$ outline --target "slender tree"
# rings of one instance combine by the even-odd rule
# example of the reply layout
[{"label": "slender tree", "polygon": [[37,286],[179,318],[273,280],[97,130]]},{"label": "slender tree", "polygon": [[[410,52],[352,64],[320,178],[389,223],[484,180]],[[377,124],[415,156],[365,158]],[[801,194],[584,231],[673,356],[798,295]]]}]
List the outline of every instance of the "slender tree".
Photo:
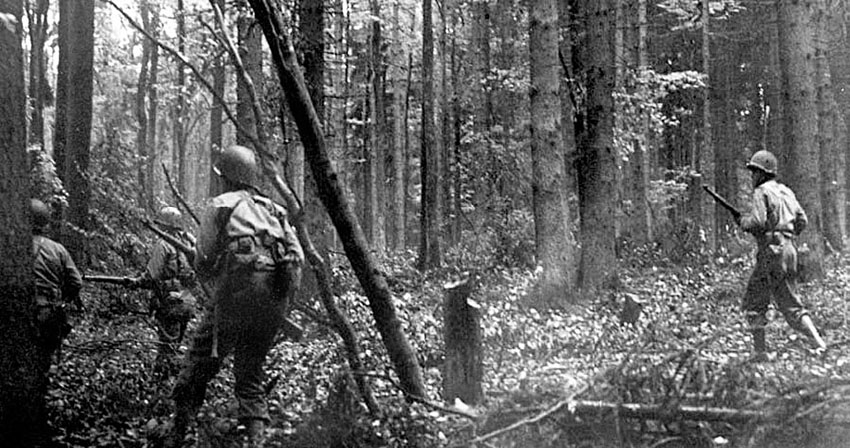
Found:
[{"label": "slender tree", "polygon": [[[218,176],[212,171],[217,164],[219,155],[222,148],[222,128],[223,112],[222,105],[215,101],[210,110],[210,145],[209,149],[210,159],[209,191],[212,196],[217,195],[219,191],[218,182]],[[215,58],[213,64],[213,86],[215,93],[218,97],[224,97],[226,77],[225,66],[222,56],[219,52]],[[216,4],[222,12],[224,9],[225,0],[216,0]]]},{"label": "slender tree", "polygon": [[28,0],[26,8],[29,28],[30,48],[29,75],[29,98],[31,114],[30,119],[30,144],[44,144],[44,120],[43,113],[45,104],[49,99],[49,86],[46,79],[46,58],[44,54],[44,48],[48,33],[48,18],[49,0]]},{"label": "slender tree", "polygon": [[[711,97],[711,82],[710,78],[711,60],[709,23],[710,15],[709,0],[702,0],[702,24],[701,28],[702,40],[701,50],[702,56],[702,69],[706,78],[706,85],[703,90],[702,119],[702,141],[701,152],[699,156],[699,169],[702,176],[702,184],[716,186],[715,165],[715,154],[712,136]],[[706,245],[712,254],[716,249],[716,203],[707,195],[702,195],[701,214],[700,218],[706,237]]]},{"label": "slender tree", "polygon": [[22,45],[22,0],[0,0],[0,153],[5,161],[0,166],[0,188],[4,193],[4,199],[0,205],[0,223],[4,230],[0,235],[0,245],[3,249],[3,255],[0,259],[0,286],[3,292],[0,302],[0,337],[3,341],[0,353],[0,445],[30,447],[46,441],[37,439],[46,431],[44,372],[40,372],[34,331],[31,325],[32,280],[31,271],[32,262],[30,229],[28,217],[30,193],[27,176],[25,90]]},{"label": "slender tree", "polygon": [[[238,33],[238,46],[240,55],[248,75],[255,84],[261,86],[259,82],[262,78],[262,36],[261,31],[249,11],[242,11],[237,21]],[[237,102],[236,111],[240,126],[246,129],[253,129],[255,125],[255,119],[251,107],[251,102],[247,92],[247,88],[241,80],[237,79]],[[243,135],[237,133],[236,142],[241,145],[250,145],[248,139]]]},{"label": "slender tree", "polygon": [[420,232],[419,265],[422,270],[439,267],[442,261],[440,226],[440,197],[439,181],[440,168],[439,153],[435,140],[433,71],[434,59],[434,50],[432,16],[432,0],[423,0],[423,26],[422,30],[423,42],[422,69],[422,127],[420,165],[421,169],[422,191],[420,222],[421,227]]},{"label": "slender tree", "polygon": [[392,212],[390,237],[391,235],[390,246],[396,250],[404,249],[406,243],[405,234],[405,175],[404,138],[405,134],[403,113],[404,109],[405,92],[403,80],[404,73],[400,61],[405,60],[401,37],[401,26],[399,13],[401,0],[396,0],[393,4],[393,27],[392,46],[393,60],[397,62],[390,67],[393,86],[393,99],[392,103],[393,117],[392,173]]},{"label": "slender tree", "polygon": [[[188,164],[186,158],[186,91],[186,78],[184,68],[180,61],[175,61],[177,74],[175,81],[176,96],[174,104],[173,116],[173,165],[177,173],[177,188],[185,196],[187,195],[188,179]],[[186,48],[185,43],[186,37],[184,0],[177,0],[175,15],[176,15],[176,24],[177,50],[184,55]]]}]

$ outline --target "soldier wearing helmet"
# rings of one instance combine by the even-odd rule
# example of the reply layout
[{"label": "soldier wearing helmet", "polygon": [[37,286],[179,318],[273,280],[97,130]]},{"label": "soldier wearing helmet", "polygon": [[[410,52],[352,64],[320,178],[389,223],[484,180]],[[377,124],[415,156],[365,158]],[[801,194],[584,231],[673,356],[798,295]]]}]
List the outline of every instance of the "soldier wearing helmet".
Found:
[{"label": "soldier wearing helmet", "polygon": [[263,383],[263,363],[288,312],[292,295],[299,285],[303,252],[288,221],[285,208],[260,193],[257,187],[257,163],[253,151],[242,146],[233,146],[224,151],[215,170],[220,177],[223,193],[213,198],[203,213],[195,262],[196,271],[202,279],[213,279],[217,286],[211,305],[195,333],[185,362],[173,392],[176,414],[164,446],[179,446],[193,417],[204,400],[206,385],[220,369],[222,357],[234,352],[235,393],[238,403],[238,418],[245,429],[251,446],[260,445],[268,418]]},{"label": "soldier wearing helmet", "polygon": [[[157,331],[160,343],[155,368],[156,373],[170,375],[176,368],[174,356],[185,334],[188,323],[192,318],[195,300],[191,290],[196,284],[193,270],[190,262],[184,254],[167,241],[159,240],[154,247],[143,275],[130,281],[130,286],[152,290],[150,298],[149,308],[157,323]],[[163,230],[180,240],[190,247],[195,247],[195,237],[182,229],[182,215],[178,208],[167,206],[161,209],[158,215],[158,221]]]},{"label": "soldier wearing helmet", "polygon": [[770,151],[762,150],[755,153],[745,167],[750,170],[754,189],[750,210],[738,219],[743,230],[755,236],[758,248],[756,265],[748,283],[742,305],[751,329],[756,357],[766,358],[765,326],[767,322],[766,313],[771,300],[783,315],[790,326],[808,336],[819,353],[827,347],[798,296],[796,283],[797,251],[794,240],[807,226],[807,217],[791,189],[775,180],[777,169],[777,159]]},{"label": "soldier wearing helmet", "polygon": [[45,377],[44,390],[46,394],[46,376],[53,358],[61,345],[63,339],[71,330],[66,310],[68,304],[73,304],[79,308],[83,307],[79,294],[82,284],[81,276],[71,256],[63,245],[45,236],[46,230],[49,224],[50,214],[47,206],[39,199],[31,199],[30,208],[30,216],[33,235],[33,272],[35,280],[35,295],[36,325],[41,356],[42,367]]}]

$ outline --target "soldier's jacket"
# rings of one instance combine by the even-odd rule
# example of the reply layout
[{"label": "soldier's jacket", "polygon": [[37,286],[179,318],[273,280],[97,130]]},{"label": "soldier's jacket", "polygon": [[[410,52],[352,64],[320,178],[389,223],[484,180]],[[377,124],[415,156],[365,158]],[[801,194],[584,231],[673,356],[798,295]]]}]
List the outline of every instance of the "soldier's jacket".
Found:
[{"label": "soldier's jacket", "polygon": [[199,233],[197,252],[195,261],[197,274],[206,278],[216,276],[223,267],[225,254],[239,249],[234,248],[234,243],[249,240],[258,247],[280,244],[283,259],[297,266],[302,265],[304,258],[303,251],[291,226],[286,218],[286,209],[263,196],[252,194],[244,189],[225,193],[213,198],[206,208]]},{"label": "soldier's jacket", "polygon": [[[82,286],[82,278],[70,255],[63,245],[41,235],[33,235],[33,252],[34,256],[33,271],[38,299],[54,302],[79,301],[79,292]],[[39,305],[47,305],[47,303],[39,303]]]},{"label": "soldier's jacket", "polygon": [[[194,286],[194,276],[191,265],[186,256],[169,243],[163,240],[159,240],[152,253],[146,268],[145,276],[154,283],[154,289],[160,293],[164,293],[178,291],[182,288],[190,288]],[[183,232],[173,233],[178,238],[191,247],[195,245],[194,239],[188,234]]]},{"label": "soldier's jacket", "polygon": [[749,212],[742,216],[741,225],[742,229],[756,237],[760,252],[775,242],[775,233],[779,233],[789,237],[800,234],[805,228],[808,222],[804,211],[797,200],[795,195],[790,188],[773,180],[769,180],[756,187],[753,193],[751,206]]}]

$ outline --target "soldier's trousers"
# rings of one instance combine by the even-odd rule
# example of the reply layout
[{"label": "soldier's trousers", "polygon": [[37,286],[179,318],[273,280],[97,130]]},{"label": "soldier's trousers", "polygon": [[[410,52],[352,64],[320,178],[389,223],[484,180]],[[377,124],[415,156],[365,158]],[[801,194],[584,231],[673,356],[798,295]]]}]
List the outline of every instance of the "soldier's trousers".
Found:
[{"label": "soldier's trousers", "polygon": [[[185,364],[177,380],[173,393],[173,397],[178,412],[193,416],[203,402],[208,382],[216,375],[225,356],[233,352],[234,358],[235,394],[238,401],[238,415],[241,420],[259,419],[268,420],[268,415],[265,397],[263,364],[287,311],[287,302],[275,300],[272,293],[274,276],[271,270],[230,275],[223,279],[213,301],[212,309],[207,310],[192,340]],[[212,357],[216,319],[218,319],[218,357]]]},{"label": "soldier's trousers", "polygon": [[160,356],[172,356],[176,351],[185,334],[188,323],[192,319],[193,311],[192,306],[193,300],[186,300],[191,297],[190,291],[184,291],[178,294],[174,293],[175,297],[171,297],[161,300],[162,306],[155,313],[155,317],[157,324],[157,331],[160,344],[160,348],[159,352]]},{"label": "soldier's trousers", "polygon": [[792,240],[780,234],[775,236],[771,244],[760,247],[757,256],[756,265],[747,285],[742,307],[752,328],[756,329],[764,327],[767,322],[766,313],[772,299],[777,309],[782,313],[787,323],[793,328],[799,331],[804,331],[801,321],[802,317],[808,314],[799,297],[797,290],[796,274],[797,252]]}]

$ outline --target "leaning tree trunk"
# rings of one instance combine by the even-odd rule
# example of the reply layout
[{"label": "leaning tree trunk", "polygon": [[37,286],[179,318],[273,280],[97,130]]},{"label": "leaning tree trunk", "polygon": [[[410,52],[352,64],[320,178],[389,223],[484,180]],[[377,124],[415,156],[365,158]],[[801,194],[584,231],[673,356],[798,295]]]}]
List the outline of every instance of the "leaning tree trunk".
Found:
[{"label": "leaning tree trunk", "polygon": [[[32,316],[31,240],[28,214],[30,197],[26,151],[25,90],[22,45],[22,0],[2,0],[0,4],[0,22],[6,22],[0,28],[0,152],[5,163],[0,164],[0,188],[4,197],[0,205],[0,245],[3,249],[3,255],[0,259],[0,313],[3,317],[0,321],[0,397],[0,446],[31,446],[36,444],[36,438],[46,430],[45,407],[45,372],[40,371],[33,328],[30,324]],[[11,17],[17,20],[17,24],[7,20]]]},{"label": "leaning tree trunk", "polygon": [[789,153],[788,162],[790,182],[809,218],[809,224],[800,239],[810,250],[804,260],[806,279],[816,278],[823,275],[823,268],[822,207],[819,177],[820,153],[817,136],[817,110],[814,61],[815,57],[814,34],[812,27],[812,12],[815,7],[815,0],[779,0],[781,62],[786,87],[784,99],[785,123],[784,134]]},{"label": "leaning tree trunk", "polygon": [[285,93],[305,147],[306,155],[317,184],[319,194],[339,234],[347,255],[369,301],[377,326],[400,381],[402,389],[409,394],[425,397],[425,389],[421,369],[414,350],[404,334],[386,280],[374,258],[369,251],[362,231],[329,160],[324,136],[291,45],[288,32],[281,23],[278,8],[267,0],[249,0],[262,27],[274,61],[282,88]]}]

